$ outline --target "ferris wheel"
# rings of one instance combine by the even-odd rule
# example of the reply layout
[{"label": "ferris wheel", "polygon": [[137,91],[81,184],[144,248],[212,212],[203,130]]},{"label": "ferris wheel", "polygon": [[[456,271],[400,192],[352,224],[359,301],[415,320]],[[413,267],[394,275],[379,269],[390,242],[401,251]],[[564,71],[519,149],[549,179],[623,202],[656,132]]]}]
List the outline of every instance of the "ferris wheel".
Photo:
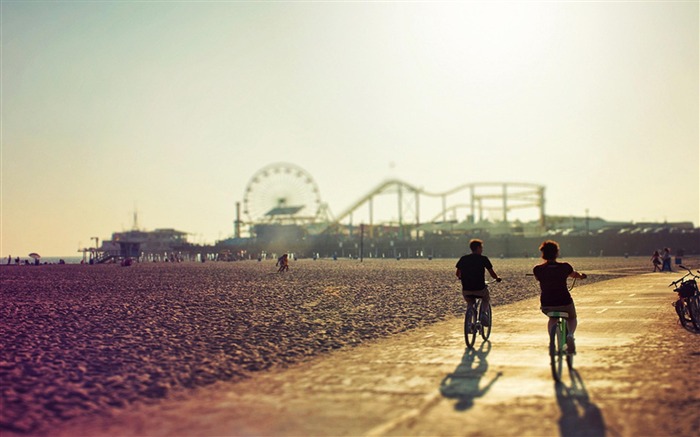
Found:
[{"label": "ferris wheel", "polygon": [[284,163],[276,163],[265,167],[255,173],[248,183],[244,196],[244,213],[251,223],[311,222],[315,220],[319,214],[321,203],[319,191],[312,177],[303,169],[292,164]]}]

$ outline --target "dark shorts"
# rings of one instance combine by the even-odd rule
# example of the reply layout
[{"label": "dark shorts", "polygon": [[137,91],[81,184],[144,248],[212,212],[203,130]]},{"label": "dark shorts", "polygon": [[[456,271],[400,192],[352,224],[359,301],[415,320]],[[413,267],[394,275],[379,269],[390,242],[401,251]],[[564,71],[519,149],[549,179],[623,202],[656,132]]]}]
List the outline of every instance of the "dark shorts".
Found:
[{"label": "dark shorts", "polygon": [[577,317],[576,311],[574,303],[573,304],[558,306],[545,306],[541,307],[541,311],[546,315],[549,312],[556,311],[563,312],[567,312],[569,315],[568,319],[576,319]]},{"label": "dark shorts", "polygon": [[465,299],[470,298],[483,298],[490,299],[490,297],[488,287],[483,288],[485,289],[473,291],[475,290],[464,290],[463,289],[462,294]]}]

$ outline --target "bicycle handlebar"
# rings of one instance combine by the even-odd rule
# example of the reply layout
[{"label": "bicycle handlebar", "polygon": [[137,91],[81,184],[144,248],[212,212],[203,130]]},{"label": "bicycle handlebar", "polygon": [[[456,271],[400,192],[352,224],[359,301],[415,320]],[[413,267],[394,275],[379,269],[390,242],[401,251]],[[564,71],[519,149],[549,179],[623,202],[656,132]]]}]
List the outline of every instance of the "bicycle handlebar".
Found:
[{"label": "bicycle handlebar", "polygon": [[[678,266],[683,269],[688,271],[689,273],[695,277],[700,278],[695,274],[693,273],[691,269],[685,266],[681,265]],[[700,270],[696,271],[699,273],[700,273]]]},{"label": "bicycle handlebar", "polygon": [[[694,278],[695,279],[700,279],[700,276],[699,276],[695,274],[688,268],[682,265],[678,266],[683,269],[688,271],[688,273],[684,275],[684,276],[677,280],[672,282],[669,285],[669,287],[677,285],[678,283],[682,283],[684,279],[688,276],[690,276]],[[698,273],[700,273],[700,270],[698,270]]]}]

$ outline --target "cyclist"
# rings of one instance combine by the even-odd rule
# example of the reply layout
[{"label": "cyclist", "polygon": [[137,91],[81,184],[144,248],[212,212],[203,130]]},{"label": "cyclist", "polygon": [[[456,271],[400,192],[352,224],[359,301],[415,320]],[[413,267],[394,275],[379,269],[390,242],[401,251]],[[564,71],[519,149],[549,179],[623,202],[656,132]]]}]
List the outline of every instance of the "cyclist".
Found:
[{"label": "cyclist", "polygon": [[[493,267],[488,257],[482,255],[483,249],[483,241],[476,239],[472,239],[469,244],[472,253],[462,256],[456,264],[456,276],[462,281],[462,295],[469,306],[475,304],[475,298],[481,298],[484,304],[488,303],[490,299],[489,291],[484,279],[486,270],[498,283],[502,279],[494,272]],[[482,320],[484,324],[489,325],[491,320]]]},{"label": "cyclist", "polygon": [[[567,286],[567,277],[585,279],[587,276],[574,270],[570,264],[557,262],[556,260],[559,254],[559,244],[551,239],[542,243],[539,249],[545,262],[534,267],[533,271],[535,278],[539,281],[541,292],[540,300],[542,312],[546,314],[552,311],[568,312],[567,325],[568,330],[567,341],[567,349],[569,353],[575,353],[574,333],[577,326],[577,317],[574,302]],[[547,329],[549,333],[556,322],[554,318],[549,317]]]}]

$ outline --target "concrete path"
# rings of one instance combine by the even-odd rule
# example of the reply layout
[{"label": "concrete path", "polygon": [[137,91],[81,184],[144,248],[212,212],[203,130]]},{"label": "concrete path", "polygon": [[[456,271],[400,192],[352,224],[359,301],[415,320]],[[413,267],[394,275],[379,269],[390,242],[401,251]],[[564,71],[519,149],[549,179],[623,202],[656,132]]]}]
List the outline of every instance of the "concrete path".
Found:
[{"label": "concrete path", "polygon": [[554,385],[548,365],[546,319],[539,311],[536,298],[494,309],[494,326],[490,342],[477,341],[477,350],[465,350],[461,320],[457,318],[351,349],[341,350],[293,367],[260,373],[241,383],[220,383],[193,391],[183,397],[116,413],[113,417],[74,424],[55,435],[244,436],[579,436],[700,435],[700,380],[697,369],[700,362],[700,335],[680,328],[671,303],[675,296],[667,286],[672,278],[664,274],[649,274],[578,286],[573,292],[579,313],[575,374],[566,374],[565,384]]}]

